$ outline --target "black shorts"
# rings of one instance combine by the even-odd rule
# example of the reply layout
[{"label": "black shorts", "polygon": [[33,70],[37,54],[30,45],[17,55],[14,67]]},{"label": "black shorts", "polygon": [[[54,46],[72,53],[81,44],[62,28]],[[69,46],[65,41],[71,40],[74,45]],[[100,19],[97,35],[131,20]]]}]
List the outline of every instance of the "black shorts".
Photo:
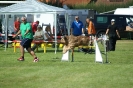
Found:
[{"label": "black shorts", "polygon": [[24,38],[26,39],[22,39],[21,44],[20,42],[21,46],[22,46],[27,49],[30,48],[31,48],[31,44],[33,39],[32,39]]},{"label": "black shorts", "polygon": [[77,35],[73,34],[73,36],[80,36],[82,35]]}]

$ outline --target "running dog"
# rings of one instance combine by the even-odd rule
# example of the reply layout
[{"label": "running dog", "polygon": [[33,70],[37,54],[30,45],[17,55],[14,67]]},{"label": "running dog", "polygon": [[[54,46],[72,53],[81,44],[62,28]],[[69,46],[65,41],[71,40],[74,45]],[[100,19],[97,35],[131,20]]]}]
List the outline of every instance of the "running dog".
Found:
[{"label": "running dog", "polygon": [[69,50],[72,49],[70,50],[74,50],[75,47],[82,46],[88,46],[89,44],[90,38],[88,36],[84,36],[80,35],[82,36],[78,36],[68,35],[70,36],[65,36],[61,39],[61,43],[65,44],[64,45],[63,49],[63,53],[65,53]]}]

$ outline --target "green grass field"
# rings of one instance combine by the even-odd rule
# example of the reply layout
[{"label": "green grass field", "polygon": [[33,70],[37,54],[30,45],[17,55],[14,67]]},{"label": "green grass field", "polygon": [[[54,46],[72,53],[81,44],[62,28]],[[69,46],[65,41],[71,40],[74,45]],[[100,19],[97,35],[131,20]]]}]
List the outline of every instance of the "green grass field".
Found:
[{"label": "green grass field", "polygon": [[13,48],[8,48],[5,52],[3,47],[0,48],[0,88],[133,88],[133,40],[118,40],[117,43],[115,52],[108,52],[108,61],[112,63],[105,63],[105,59],[104,50],[103,46],[99,43],[100,49],[103,54],[102,53],[103,60],[104,58],[104,63],[95,63],[95,54],[84,54],[83,52],[79,52],[75,51],[78,49],[75,49],[74,56],[74,62],[71,62],[71,57],[69,62],[61,61],[62,53],[62,49],[60,48],[56,55],[54,52],[54,48],[48,48],[47,53],[43,54],[43,49],[39,48],[39,50],[36,54],[40,59],[41,60],[37,63],[32,62],[33,58],[27,53],[25,55],[25,61],[21,62],[17,61],[17,58],[21,56],[18,48],[15,54],[13,51]]}]

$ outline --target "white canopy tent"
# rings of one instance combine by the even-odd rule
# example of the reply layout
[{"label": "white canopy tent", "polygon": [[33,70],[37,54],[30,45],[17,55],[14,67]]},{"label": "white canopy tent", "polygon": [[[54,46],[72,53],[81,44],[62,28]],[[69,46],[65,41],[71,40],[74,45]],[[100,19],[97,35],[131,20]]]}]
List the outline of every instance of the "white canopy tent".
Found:
[{"label": "white canopy tent", "polygon": [[36,0],[27,0],[22,3],[19,3],[8,6],[1,9],[0,8],[0,13],[11,14],[15,13],[13,14],[31,13],[40,13],[49,12],[53,13],[57,12],[55,13],[60,12],[65,12],[65,9],[61,8],[48,5],[43,3]]},{"label": "white canopy tent", "polygon": [[[57,36],[56,32],[57,28],[57,19],[56,15],[60,13],[65,13],[66,11],[65,9],[61,8],[48,5],[40,2],[36,0],[27,0],[22,3],[19,3],[8,6],[0,9],[0,14],[6,15],[5,16],[6,22],[5,20],[6,28],[5,26],[6,32],[5,41],[7,41],[7,34],[8,26],[7,28],[8,19],[8,15],[13,14],[11,15],[28,14],[40,14],[49,13],[54,14],[54,19],[55,33],[55,41],[57,41],[56,35]],[[57,46],[56,48],[57,42],[55,42],[55,52],[56,54]],[[5,42],[5,49],[6,51],[7,42]]]}]

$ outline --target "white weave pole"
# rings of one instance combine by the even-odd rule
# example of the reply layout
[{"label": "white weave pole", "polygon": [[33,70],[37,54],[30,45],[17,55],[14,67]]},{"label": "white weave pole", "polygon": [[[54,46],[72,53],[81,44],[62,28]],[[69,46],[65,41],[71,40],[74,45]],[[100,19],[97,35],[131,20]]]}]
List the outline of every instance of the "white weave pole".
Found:
[{"label": "white weave pole", "polygon": [[97,39],[94,39],[95,45],[95,62],[99,62],[103,63],[103,59],[99,48],[98,45],[97,41],[95,40]]},{"label": "white weave pole", "polygon": [[7,37],[8,35],[7,36],[8,32],[7,34],[8,30],[8,16],[9,15],[5,14],[5,50],[6,52],[7,44]]}]

